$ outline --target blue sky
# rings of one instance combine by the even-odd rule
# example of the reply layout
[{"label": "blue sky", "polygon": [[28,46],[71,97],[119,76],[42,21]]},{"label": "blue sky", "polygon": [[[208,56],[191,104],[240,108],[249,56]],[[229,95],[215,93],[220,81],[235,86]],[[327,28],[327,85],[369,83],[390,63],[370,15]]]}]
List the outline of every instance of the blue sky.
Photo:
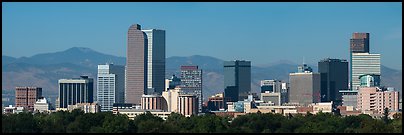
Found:
[{"label": "blue sky", "polygon": [[253,65],[260,65],[275,62],[281,60],[287,60],[297,63],[302,63],[303,56],[306,63],[316,63],[321,59],[329,57],[347,59],[349,58],[349,40],[353,32],[370,32],[370,53],[380,53],[382,57],[382,64],[395,69],[402,69],[402,2],[373,3],[278,3],[197,3],[193,2],[183,3],[78,3],[6,3],[2,2],[2,55],[17,57],[28,57],[41,53],[62,51],[72,47],[87,47],[103,53],[119,56],[126,56],[126,34],[130,25],[136,23],[141,24],[143,29],[157,28],[166,30],[166,57],[175,56],[205,55],[227,60],[242,59],[251,60]]}]

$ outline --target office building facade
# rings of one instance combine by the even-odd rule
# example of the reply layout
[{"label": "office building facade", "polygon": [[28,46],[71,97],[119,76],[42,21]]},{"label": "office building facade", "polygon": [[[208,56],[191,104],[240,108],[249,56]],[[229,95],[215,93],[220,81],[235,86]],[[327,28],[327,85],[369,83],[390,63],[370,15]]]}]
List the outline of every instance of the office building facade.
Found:
[{"label": "office building facade", "polygon": [[164,96],[158,95],[142,95],[141,102],[141,109],[146,110],[167,110],[167,103],[163,97]]},{"label": "office building facade", "polygon": [[178,100],[178,109],[179,113],[186,116],[187,117],[189,117],[194,114],[194,115],[198,114],[198,101],[197,96],[193,95],[183,94],[185,95],[179,95]]},{"label": "office building facade", "polygon": [[351,106],[356,109],[357,107],[357,97],[358,91],[356,90],[341,90],[339,91],[341,96],[342,96],[342,105],[345,106]]},{"label": "office building facade", "polygon": [[356,32],[352,34],[352,38],[350,40],[350,52],[355,53],[369,53],[370,48],[369,47],[369,33],[360,33]]},{"label": "office building facade", "polygon": [[129,27],[128,32],[126,66],[126,70],[125,77],[126,75],[125,86],[126,86],[125,91],[125,102],[127,103],[140,104],[141,96],[146,93],[147,89],[147,58],[148,54],[147,47],[148,43],[147,37],[145,33],[141,31],[141,25],[135,24]]},{"label": "office building facade", "polygon": [[208,110],[213,111],[223,110],[227,108],[226,99],[225,101],[224,93],[219,93],[215,95],[208,98],[207,106]]},{"label": "office building facade", "polygon": [[279,93],[280,91],[281,93],[281,81],[279,80],[261,80],[260,87],[261,85],[261,93],[265,93],[266,91]]},{"label": "office building facade", "polygon": [[196,95],[198,99],[198,111],[199,113],[202,112],[203,95],[202,94],[202,70],[197,67],[199,66],[181,66],[181,85],[180,85],[182,92],[182,94],[187,94]]},{"label": "office building facade", "polygon": [[100,106],[102,112],[103,111],[112,111],[113,105],[115,103],[124,103],[125,101],[125,71],[125,67],[123,66],[110,64],[107,64],[103,65],[98,65],[97,84],[97,100]]},{"label": "office building facade", "polygon": [[38,87],[16,87],[15,96],[15,106],[18,107],[24,107],[24,109],[26,109],[30,111],[33,111],[34,109],[34,105],[39,98],[42,97],[42,88]]},{"label": "office building facade", "polygon": [[289,78],[290,89],[289,92],[289,103],[297,103],[300,105],[306,106],[312,103],[317,103],[321,101],[320,94],[321,94],[320,85],[320,73],[306,72],[304,73],[290,73]]},{"label": "office building facade", "polygon": [[56,108],[67,108],[69,104],[70,105],[74,105],[78,103],[93,103],[93,80],[92,78],[88,78],[88,76],[81,76],[80,78],[66,79],[60,79],[58,80],[59,88],[59,94],[58,100],[59,98],[59,104]]},{"label": "office building facade", "polygon": [[141,30],[141,25],[135,24],[129,27],[128,34],[127,59],[126,63],[125,96],[126,103],[140,104],[141,100],[141,96],[144,94],[153,94],[155,93],[160,94],[165,88],[164,76],[165,74],[165,31],[153,29],[149,30]]},{"label": "office building facade", "polygon": [[165,86],[165,58],[166,60],[165,53],[165,30],[151,29],[149,30],[141,30],[146,34],[147,40],[147,90],[146,94],[161,94],[163,90],[164,92]]},{"label": "office building facade", "polygon": [[40,113],[45,112],[49,112],[50,108],[50,106],[46,98],[39,98],[35,104],[34,105],[34,112],[38,112]]},{"label": "office building facade", "polygon": [[399,99],[398,97],[399,95],[398,91],[390,90],[384,90],[378,87],[361,87],[359,89],[357,101],[357,109],[363,111],[361,112],[369,111],[373,111],[374,113],[383,114],[384,110],[384,108],[388,108],[391,111],[398,111],[399,107],[398,103]]},{"label": "office building facade", "polygon": [[339,92],[339,90],[343,90],[348,89],[348,79],[349,81],[348,74],[348,63],[346,60],[336,59],[332,59],[328,58],[318,62],[318,70],[321,76],[321,102],[328,102],[332,101],[337,105],[341,104],[342,97]]},{"label": "office building facade", "polygon": [[381,64],[380,60],[381,58],[380,54],[359,53],[352,53],[351,72],[351,90],[358,90],[360,86],[360,81],[359,77],[362,75],[371,74],[377,75],[381,75]]},{"label": "office building facade", "polygon": [[234,61],[225,61],[224,64],[224,81],[225,97],[230,99],[228,100],[232,101],[242,101],[248,97],[248,95],[251,91],[251,62],[249,61],[240,60],[236,60]]}]

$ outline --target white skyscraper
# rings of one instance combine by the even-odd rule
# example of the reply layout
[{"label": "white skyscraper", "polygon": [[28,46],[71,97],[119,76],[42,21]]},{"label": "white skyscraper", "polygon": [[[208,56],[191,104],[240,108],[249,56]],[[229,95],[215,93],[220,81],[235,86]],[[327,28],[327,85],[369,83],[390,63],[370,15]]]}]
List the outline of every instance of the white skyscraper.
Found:
[{"label": "white skyscraper", "polygon": [[124,96],[125,82],[125,70],[124,66],[115,65],[111,64],[106,64],[104,65],[98,65],[97,86],[97,100],[98,102],[101,107],[101,111],[112,111],[113,105],[115,103],[124,103],[124,99],[125,95]]},{"label": "white skyscraper", "polygon": [[360,85],[360,83],[359,76],[367,74],[371,74],[380,75],[381,73],[381,65],[380,58],[381,58],[380,54],[360,53],[352,53],[352,61],[351,66],[352,64],[351,79],[352,90],[358,90]]}]

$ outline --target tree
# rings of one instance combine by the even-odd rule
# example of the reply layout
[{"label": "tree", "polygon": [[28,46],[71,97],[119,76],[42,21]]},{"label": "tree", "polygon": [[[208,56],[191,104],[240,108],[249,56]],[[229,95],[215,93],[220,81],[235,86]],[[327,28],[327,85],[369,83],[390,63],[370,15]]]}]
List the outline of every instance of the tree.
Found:
[{"label": "tree", "polygon": [[385,109],[384,107],[383,118],[382,119],[385,124],[388,124],[389,122],[389,118],[388,117],[389,113],[389,109],[386,107]]}]

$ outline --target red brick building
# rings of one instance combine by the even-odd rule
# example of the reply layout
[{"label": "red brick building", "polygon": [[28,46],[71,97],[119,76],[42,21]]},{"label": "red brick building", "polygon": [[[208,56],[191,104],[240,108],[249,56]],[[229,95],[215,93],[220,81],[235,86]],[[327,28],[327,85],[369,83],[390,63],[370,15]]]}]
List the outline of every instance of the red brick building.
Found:
[{"label": "red brick building", "polygon": [[42,97],[42,88],[38,87],[16,87],[15,98],[15,106],[18,107],[23,107],[27,109],[28,110],[33,111],[35,102],[41,97]]}]

